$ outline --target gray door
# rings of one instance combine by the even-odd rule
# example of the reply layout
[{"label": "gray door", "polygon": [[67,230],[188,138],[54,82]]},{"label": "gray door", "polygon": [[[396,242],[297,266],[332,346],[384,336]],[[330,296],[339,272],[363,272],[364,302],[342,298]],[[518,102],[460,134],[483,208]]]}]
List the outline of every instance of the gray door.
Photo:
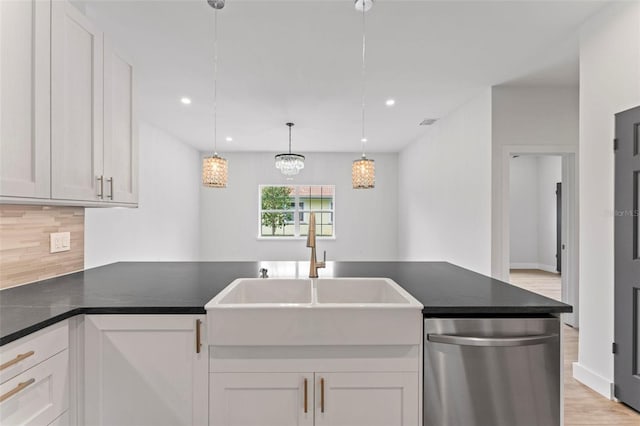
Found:
[{"label": "gray door", "polygon": [[640,411],[640,250],[639,202],[640,198],[640,107],[618,113],[615,118],[616,134],[615,186],[615,357],[614,369],[615,373],[615,396],[624,403]]}]

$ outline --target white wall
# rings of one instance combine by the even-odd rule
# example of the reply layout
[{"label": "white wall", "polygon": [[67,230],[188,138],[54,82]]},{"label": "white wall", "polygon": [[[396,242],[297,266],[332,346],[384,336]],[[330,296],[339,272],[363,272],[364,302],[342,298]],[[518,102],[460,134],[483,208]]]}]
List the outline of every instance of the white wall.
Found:
[{"label": "white wall", "polygon": [[530,269],[540,269],[552,272],[556,272],[556,240],[557,236],[556,183],[561,181],[562,175],[562,158],[558,156],[546,156],[523,155],[510,159],[510,268],[515,269],[523,268]]},{"label": "white wall", "polygon": [[510,176],[510,200],[511,204],[510,215],[510,258],[511,268],[530,268],[534,269],[538,267],[538,162],[536,156],[520,156],[511,159]]},{"label": "white wall", "polygon": [[229,160],[229,180],[227,189],[200,188],[201,213],[200,224],[202,237],[200,242],[201,260],[308,260],[310,252],[304,239],[282,241],[258,240],[258,185],[263,184],[332,184],[336,186],[335,202],[336,240],[318,239],[317,249],[320,257],[323,250],[327,250],[327,260],[395,260],[397,256],[397,154],[370,154],[376,163],[376,188],[368,190],[353,190],[351,184],[351,163],[360,156],[356,153],[308,153],[305,168],[293,181],[287,181],[274,166],[274,153],[227,153],[223,155]]},{"label": "white wall", "polygon": [[142,122],[140,126],[139,141],[139,205],[138,209],[120,208],[97,209],[88,207],[85,212],[85,269],[118,261],[139,261],[198,260],[199,186],[200,173],[198,152],[160,130]]},{"label": "white wall", "polygon": [[404,260],[445,260],[485,274],[490,274],[491,244],[491,91],[486,89],[448,116],[441,119],[430,129],[426,136],[403,149],[399,157],[399,176],[398,245],[400,258]]},{"label": "white wall", "polygon": [[610,396],[610,384],[613,380],[613,357],[611,353],[614,325],[614,298],[614,157],[612,146],[614,135],[614,114],[621,111],[640,105],[640,2],[626,2],[608,6],[593,18],[583,27],[580,45],[580,163],[579,167],[580,183],[580,305],[581,311],[579,353],[579,362],[574,365],[574,377],[606,396]]},{"label": "white wall", "polygon": [[506,149],[515,146],[521,147],[525,151],[535,148],[539,149],[549,147],[549,152],[540,153],[569,152],[578,150],[578,135],[579,99],[577,87],[530,87],[496,86],[492,90],[492,262],[492,276],[508,280],[508,258],[510,241],[505,234],[505,224],[509,219],[503,217],[505,213],[504,192],[504,166],[503,157]]}]

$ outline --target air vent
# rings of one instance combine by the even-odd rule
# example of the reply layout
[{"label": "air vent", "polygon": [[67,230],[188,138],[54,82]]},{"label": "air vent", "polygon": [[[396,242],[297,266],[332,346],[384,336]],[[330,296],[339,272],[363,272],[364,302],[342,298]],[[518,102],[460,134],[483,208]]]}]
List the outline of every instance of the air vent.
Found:
[{"label": "air vent", "polygon": [[427,118],[422,121],[421,121],[419,125],[422,126],[429,126],[433,124],[437,121],[437,119],[431,118]]}]

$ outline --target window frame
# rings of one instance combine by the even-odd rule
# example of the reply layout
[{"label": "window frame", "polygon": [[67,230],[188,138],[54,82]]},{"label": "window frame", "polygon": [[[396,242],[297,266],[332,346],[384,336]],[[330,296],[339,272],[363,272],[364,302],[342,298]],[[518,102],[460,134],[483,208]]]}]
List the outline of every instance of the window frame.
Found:
[{"label": "window frame", "polygon": [[[336,240],[336,184],[288,184],[278,183],[276,184],[258,184],[258,191],[257,240],[285,241],[294,240],[306,240],[308,235],[300,235],[300,224],[303,223],[304,215],[312,211],[319,213],[328,213],[331,215],[333,231],[332,236],[325,236],[317,235],[316,238],[323,240]],[[296,189],[300,187],[333,187],[333,195],[331,203],[331,208],[327,209],[312,210],[309,208],[304,208],[306,205],[302,198],[296,193],[293,201],[294,205],[294,209],[279,210],[278,212],[291,213],[294,218],[294,235],[288,236],[280,236],[262,235],[262,213],[277,212],[272,210],[262,210],[262,189],[265,187],[295,187]]]}]

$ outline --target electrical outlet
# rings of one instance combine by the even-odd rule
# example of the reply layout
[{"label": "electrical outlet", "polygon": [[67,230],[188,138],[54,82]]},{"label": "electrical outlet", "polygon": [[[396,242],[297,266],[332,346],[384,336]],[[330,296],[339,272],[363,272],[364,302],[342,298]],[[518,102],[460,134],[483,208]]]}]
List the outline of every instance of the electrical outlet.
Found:
[{"label": "electrical outlet", "polygon": [[70,251],[70,232],[61,232],[57,233],[50,233],[50,253],[54,253],[66,251]]}]

